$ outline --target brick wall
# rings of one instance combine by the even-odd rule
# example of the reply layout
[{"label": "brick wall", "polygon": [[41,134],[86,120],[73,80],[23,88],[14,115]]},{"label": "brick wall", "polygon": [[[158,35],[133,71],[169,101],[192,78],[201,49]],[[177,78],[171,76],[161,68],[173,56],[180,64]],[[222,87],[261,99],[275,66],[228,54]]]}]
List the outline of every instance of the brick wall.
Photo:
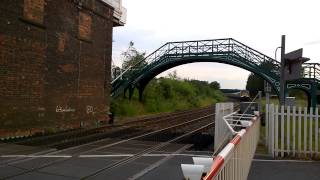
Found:
[{"label": "brick wall", "polygon": [[2,0],[0,6],[0,133],[4,132],[38,127],[62,127],[78,124],[82,121],[86,124],[93,124],[96,120],[105,118],[109,108],[109,102],[110,86],[110,75],[112,44],[113,9],[99,0]]}]

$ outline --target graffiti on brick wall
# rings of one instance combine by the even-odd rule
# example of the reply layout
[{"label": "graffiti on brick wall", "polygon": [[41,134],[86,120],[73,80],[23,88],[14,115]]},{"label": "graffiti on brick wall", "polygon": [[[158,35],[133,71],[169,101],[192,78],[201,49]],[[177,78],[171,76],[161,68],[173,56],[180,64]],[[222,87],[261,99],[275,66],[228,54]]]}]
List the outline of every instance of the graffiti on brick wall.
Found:
[{"label": "graffiti on brick wall", "polygon": [[67,106],[63,107],[64,106],[56,106],[56,111],[57,113],[66,112],[75,112],[75,109]]},{"label": "graffiti on brick wall", "polygon": [[94,107],[92,106],[86,106],[86,110],[87,114],[94,113]]}]

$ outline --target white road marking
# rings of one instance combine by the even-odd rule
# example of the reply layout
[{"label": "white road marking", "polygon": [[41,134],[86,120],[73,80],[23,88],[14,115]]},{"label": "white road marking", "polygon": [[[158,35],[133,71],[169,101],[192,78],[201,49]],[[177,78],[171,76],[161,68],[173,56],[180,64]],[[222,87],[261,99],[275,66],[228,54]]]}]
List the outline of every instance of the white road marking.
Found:
[{"label": "white road marking", "polygon": [[[135,155],[136,154],[113,154],[109,155],[80,155],[76,156],[68,155],[0,155],[0,158],[70,158],[74,157],[85,158],[99,158],[124,157],[131,157]],[[211,156],[206,155],[188,154],[175,154],[166,153],[162,154],[145,154],[141,156],[146,157],[162,157],[177,156],[196,157],[213,157]]]},{"label": "white road marking", "polygon": [[188,154],[144,154],[146,155],[142,155],[146,157],[150,157],[165,156],[180,156],[195,157],[210,157],[212,156],[202,155]]},{"label": "white road marking", "polygon": [[[130,180],[135,180],[140,178],[151,171],[160,166],[164,163],[173,158],[175,156],[167,156],[158,161],[152,164],[146,168],[134,175],[127,179]],[[174,152],[174,154],[177,154],[182,152],[191,147],[193,145],[187,144],[189,145],[186,145]]]},{"label": "white road marking", "polygon": [[[180,156],[197,157],[210,157],[212,156],[203,155],[187,154],[145,154],[141,156],[146,157],[161,157],[176,156]],[[133,154],[117,154],[113,155],[79,155],[80,158],[99,158],[116,157],[131,157],[135,155]]]},{"label": "white road marking", "polygon": [[131,157],[135,155],[133,154],[117,154],[113,155],[79,155],[80,158],[98,158],[113,157]]},{"label": "white road marking", "polygon": [[69,155],[1,155],[0,157],[3,158],[70,158],[73,156]]}]

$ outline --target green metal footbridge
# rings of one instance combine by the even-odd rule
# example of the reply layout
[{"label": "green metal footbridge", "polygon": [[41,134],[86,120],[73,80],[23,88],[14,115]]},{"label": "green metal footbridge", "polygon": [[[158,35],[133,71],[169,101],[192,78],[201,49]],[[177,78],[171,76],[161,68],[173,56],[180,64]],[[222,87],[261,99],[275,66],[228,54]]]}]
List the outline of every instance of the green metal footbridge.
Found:
[{"label": "green metal footbridge", "polygon": [[[149,55],[143,60],[131,66],[112,80],[111,96],[115,97],[123,93],[129,92],[129,97],[132,96],[134,89],[139,89],[139,98],[141,99],[144,90],[149,81],[162,72],[174,67],[184,64],[200,62],[212,62],[228,64],[242,68],[258,75],[270,83],[276,93],[279,95],[280,91],[280,63],[272,58],[267,56],[252,48],[232,38],[228,38],[224,39],[200,40],[192,41],[168,42]],[[315,107],[317,104],[317,94],[320,81],[320,65],[316,63],[303,63],[301,78],[293,81],[287,81],[286,86],[286,93],[290,89],[301,89],[307,93],[309,105]]]}]

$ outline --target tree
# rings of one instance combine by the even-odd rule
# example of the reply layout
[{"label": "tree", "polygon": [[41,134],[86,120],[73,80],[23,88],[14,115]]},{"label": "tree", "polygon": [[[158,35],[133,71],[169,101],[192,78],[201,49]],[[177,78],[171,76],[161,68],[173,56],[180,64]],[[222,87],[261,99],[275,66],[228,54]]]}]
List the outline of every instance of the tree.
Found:
[{"label": "tree", "polygon": [[122,65],[122,69],[126,70],[127,69],[130,67],[132,67],[134,71],[135,70],[140,69],[146,65],[148,63],[144,60],[145,58],[145,52],[140,52],[134,47],[134,43],[131,41],[130,41],[128,49],[124,52],[123,51],[122,55],[124,58],[124,60]]},{"label": "tree", "polygon": [[212,88],[217,90],[220,89],[220,84],[216,81],[214,81],[212,82],[208,85]]},{"label": "tree", "polygon": [[[259,76],[259,75],[252,73],[251,73],[248,78],[247,80],[246,89],[251,93],[249,94],[254,95],[258,93],[258,91],[263,91],[264,89],[264,79]],[[265,61],[259,65],[261,67],[259,68],[266,69],[268,71],[274,69],[274,65],[270,62]]]},{"label": "tree", "polygon": [[121,73],[121,68],[117,66],[113,65],[112,64],[111,71],[111,76],[112,80],[118,77]]},{"label": "tree", "polygon": [[173,80],[178,80],[179,78],[177,74],[177,71],[175,70],[172,72],[168,73],[168,77]]},{"label": "tree", "polygon": [[251,73],[248,78],[247,81],[246,88],[250,93],[250,95],[254,95],[258,93],[258,91],[263,91],[264,87],[264,80],[257,75],[256,75],[253,73]]}]

